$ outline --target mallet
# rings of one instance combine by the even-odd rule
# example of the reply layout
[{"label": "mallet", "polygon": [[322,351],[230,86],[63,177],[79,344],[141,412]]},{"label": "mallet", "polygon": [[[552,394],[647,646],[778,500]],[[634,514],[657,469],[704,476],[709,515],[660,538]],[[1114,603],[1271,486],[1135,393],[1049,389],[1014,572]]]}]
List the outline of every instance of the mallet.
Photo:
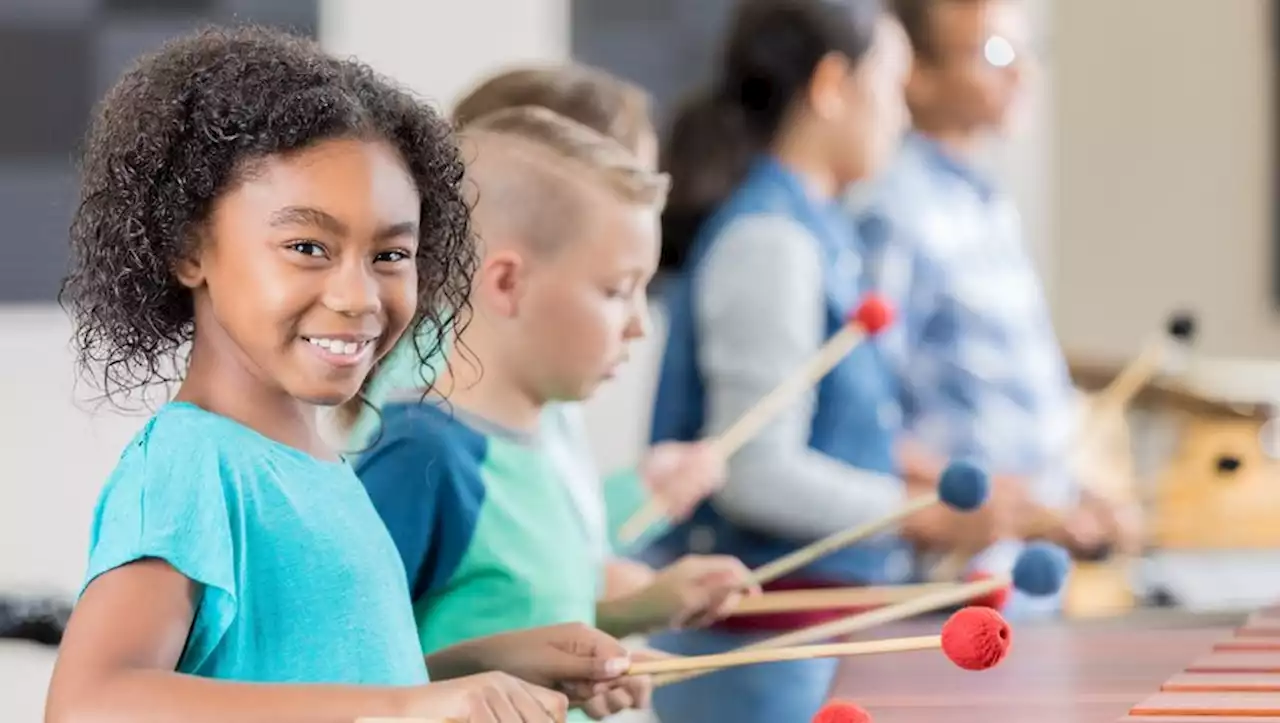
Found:
[{"label": "mallet", "polygon": [[[1008,587],[1010,583],[1017,589],[1029,595],[1039,597],[1057,594],[1069,572],[1070,560],[1064,550],[1047,542],[1034,542],[1027,545],[1020,554],[1011,573],[954,586],[950,589],[921,596],[915,599],[874,609],[776,636],[743,647],[738,650],[766,650],[782,647],[815,643],[845,636],[880,625],[910,618],[925,613],[949,607]],[[663,676],[654,681],[657,687],[699,676],[699,672],[678,675]]]},{"label": "mallet", "polygon": [[[783,381],[712,442],[726,459],[730,457],[764,427],[773,417],[819,381],[847,355],[864,340],[879,333],[892,322],[892,312],[887,302],[877,295],[866,295],[857,308],[847,319],[847,323],[820,348],[808,362]],[[626,521],[619,530],[618,536],[621,543],[631,545],[649,529],[664,518],[665,513],[657,503],[651,500],[647,505]]]}]

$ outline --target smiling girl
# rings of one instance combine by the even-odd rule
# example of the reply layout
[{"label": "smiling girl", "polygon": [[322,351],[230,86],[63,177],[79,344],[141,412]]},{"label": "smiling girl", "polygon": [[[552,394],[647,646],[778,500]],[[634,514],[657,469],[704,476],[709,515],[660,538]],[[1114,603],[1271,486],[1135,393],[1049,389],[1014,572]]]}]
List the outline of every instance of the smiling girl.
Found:
[{"label": "smiling girl", "polygon": [[165,368],[182,369],[178,395],[151,418],[124,451],[95,508],[86,584],[67,629],[49,693],[47,720],[53,723],[298,723],[349,722],[360,716],[417,716],[514,723],[563,719],[569,700],[552,686],[587,700],[626,667],[625,653],[614,639],[581,626],[563,626],[463,642],[423,659],[397,550],[350,466],[321,440],[316,410],[353,398],[372,367],[408,329],[433,328],[425,346],[436,346],[464,306],[475,261],[462,185],[463,164],[444,120],[358,63],[330,58],[308,41],[256,29],[207,32],[175,41],[128,72],[103,102],[87,138],[81,201],[72,228],[73,265],[63,293],[74,318],[81,363],[99,370],[102,389],[111,399],[165,380]]}]

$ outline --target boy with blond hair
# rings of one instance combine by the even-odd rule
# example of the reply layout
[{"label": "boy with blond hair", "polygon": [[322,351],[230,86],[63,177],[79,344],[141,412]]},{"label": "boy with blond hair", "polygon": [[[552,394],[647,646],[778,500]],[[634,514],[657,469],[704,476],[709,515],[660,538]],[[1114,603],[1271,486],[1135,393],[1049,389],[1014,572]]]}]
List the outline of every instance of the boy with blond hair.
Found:
[{"label": "boy with blond hair", "polygon": [[[516,106],[473,120],[462,133],[482,257],[472,290],[473,317],[451,347],[434,396],[416,390],[394,396],[382,409],[382,428],[356,468],[405,559],[422,646],[426,652],[487,633],[575,621],[595,625],[620,637],[675,625],[697,625],[721,616],[734,606],[750,573],[735,558],[691,556],[662,571],[654,582],[635,593],[599,602],[601,565],[563,475],[561,431],[549,409],[585,399],[627,359],[628,345],[648,332],[646,286],[658,263],[660,214],[667,181],[614,140],[543,108]],[[647,706],[647,682],[638,679],[630,690],[613,692],[613,707]],[[593,718],[607,711],[585,710]]]}]

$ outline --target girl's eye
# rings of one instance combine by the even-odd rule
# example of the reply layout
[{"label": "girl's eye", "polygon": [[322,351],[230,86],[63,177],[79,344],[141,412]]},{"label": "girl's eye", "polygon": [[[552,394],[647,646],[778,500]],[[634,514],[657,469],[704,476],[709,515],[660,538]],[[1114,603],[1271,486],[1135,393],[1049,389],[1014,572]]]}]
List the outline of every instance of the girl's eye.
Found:
[{"label": "girl's eye", "polygon": [[312,241],[298,241],[290,244],[288,247],[303,255],[320,258],[325,256],[325,250],[319,243]]},{"label": "girl's eye", "polygon": [[382,251],[375,257],[375,261],[390,263],[394,263],[407,260],[412,257],[406,251],[400,250]]}]

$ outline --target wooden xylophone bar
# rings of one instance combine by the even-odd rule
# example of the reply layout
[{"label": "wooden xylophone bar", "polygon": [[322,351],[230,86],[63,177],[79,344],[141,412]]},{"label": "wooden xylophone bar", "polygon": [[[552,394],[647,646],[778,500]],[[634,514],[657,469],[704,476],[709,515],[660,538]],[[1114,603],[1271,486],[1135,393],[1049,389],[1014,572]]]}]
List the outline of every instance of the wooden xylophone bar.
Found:
[{"label": "wooden xylophone bar", "polygon": [[1174,675],[1161,685],[1160,691],[1135,704],[1123,721],[1147,720],[1168,722],[1172,716],[1194,716],[1202,723],[1217,721],[1225,723],[1246,720],[1280,721],[1280,609],[1272,608],[1253,614],[1240,626],[1214,645],[1209,652],[1193,660],[1182,673]]}]

